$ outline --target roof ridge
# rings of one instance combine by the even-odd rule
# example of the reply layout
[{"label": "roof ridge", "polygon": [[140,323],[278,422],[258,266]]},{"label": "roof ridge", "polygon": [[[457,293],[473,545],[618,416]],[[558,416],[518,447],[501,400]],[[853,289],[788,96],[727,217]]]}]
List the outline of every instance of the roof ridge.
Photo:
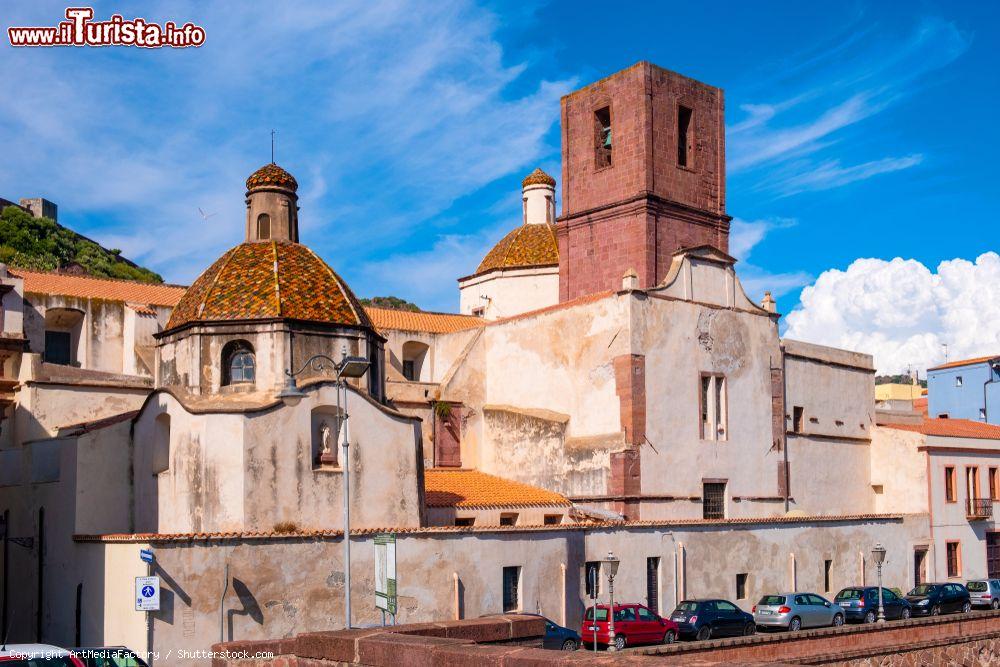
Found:
[{"label": "roof ridge", "polygon": [[[369,319],[366,312],[363,317],[359,314],[352,298],[353,294],[349,292],[339,275],[316,253],[308,245],[302,244],[304,248],[318,260],[326,269],[339,287],[344,298],[353,313],[358,325],[365,326],[365,319]],[[369,326],[374,327],[369,321]]]},{"label": "roof ridge", "polygon": [[278,246],[277,241],[273,240],[271,241],[273,257],[274,259],[272,272],[274,283],[274,292],[276,300],[278,317],[283,317],[279,275],[279,263]]},{"label": "roof ridge", "polygon": [[71,279],[86,279],[106,282],[131,284],[152,287],[162,287],[176,289],[187,289],[188,286],[174,283],[152,283],[131,279],[96,276],[88,274],[82,275],[63,273],[57,269],[53,270],[39,270],[10,265],[8,270],[15,274],[29,273],[41,275],[70,278]]}]

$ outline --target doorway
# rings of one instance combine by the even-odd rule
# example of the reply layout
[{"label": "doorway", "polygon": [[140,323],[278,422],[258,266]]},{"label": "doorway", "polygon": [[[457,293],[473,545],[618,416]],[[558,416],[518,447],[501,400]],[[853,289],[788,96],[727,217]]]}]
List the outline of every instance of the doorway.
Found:
[{"label": "doorway", "polygon": [[989,578],[1000,578],[1000,532],[986,532],[986,539],[987,570]]},{"label": "doorway", "polygon": [[919,548],[914,550],[914,566],[913,570],[914,574],[914,587],[918,586],[926,580],[926,574],[925,570],[926,564],[927,548]]}]

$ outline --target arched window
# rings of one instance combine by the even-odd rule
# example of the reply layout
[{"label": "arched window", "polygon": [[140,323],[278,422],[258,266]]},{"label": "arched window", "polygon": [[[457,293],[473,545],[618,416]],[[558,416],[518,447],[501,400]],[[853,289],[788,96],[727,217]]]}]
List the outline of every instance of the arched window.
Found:
[{"label": "arched window", "polygon": [[269,240],[271,237],[271,226],[270,215],[263,213],[258,216],[257,223],[257,235],[259,240]]},{"label": "arched window", "polygon": [[223,385],[246,383],[253,383],[255,379],[255,359],[253,347],[246,341],[231,341],[224,347],[222,356],[223,364]]}]

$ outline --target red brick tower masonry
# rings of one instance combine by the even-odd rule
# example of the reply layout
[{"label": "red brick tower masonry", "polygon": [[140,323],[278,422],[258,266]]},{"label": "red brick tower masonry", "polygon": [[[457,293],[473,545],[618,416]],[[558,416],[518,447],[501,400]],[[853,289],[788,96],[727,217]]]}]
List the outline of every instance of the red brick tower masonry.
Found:
[{"label": "red brick tower masonry", "polygon": [[707,244],[727,252],[730,217],[725,214],[725,136],[723,91],[643,61],[564,97],[561,102],[563,214],[558,222],[557,235],[560,258],[560,302],[602,290],[619,289],[624,272],[633,267],[638,273],[640,287],[653,287],[664,278],[675,250]]}]

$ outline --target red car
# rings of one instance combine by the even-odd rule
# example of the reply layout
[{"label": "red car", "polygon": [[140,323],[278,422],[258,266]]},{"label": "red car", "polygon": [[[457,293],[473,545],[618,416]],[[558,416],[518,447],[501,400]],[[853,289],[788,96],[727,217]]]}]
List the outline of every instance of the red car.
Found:
[{"label": "red car", "polygon": [[[614,611],[615,648],[620,650],[628,646],[662,643],[668,644],[675,642],[678,632],[678,625],[672,621],[661,617],[642,605],[633,603],[615,604]],[[596,605],[596,621],[594,616],[595,607],[588,607],[580,630],[582,648],[592,647],[596,638],[597,644],[606,646],[610,643],[608,615],[608,605]]]}]

